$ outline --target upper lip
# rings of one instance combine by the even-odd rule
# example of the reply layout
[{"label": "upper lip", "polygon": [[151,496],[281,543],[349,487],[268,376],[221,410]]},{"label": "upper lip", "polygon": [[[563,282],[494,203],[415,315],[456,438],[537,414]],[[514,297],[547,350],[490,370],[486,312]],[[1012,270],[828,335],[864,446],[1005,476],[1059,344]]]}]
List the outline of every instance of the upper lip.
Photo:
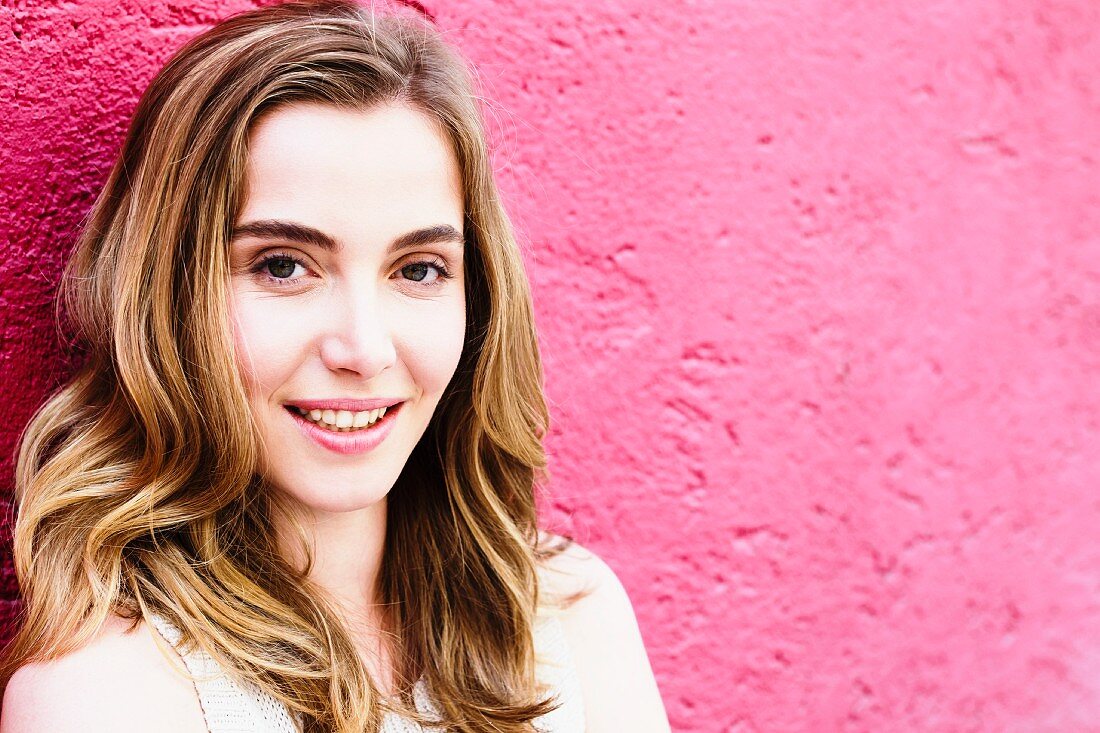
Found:
[{"label": "upper lip", "polygon": [[342,410],[356,412],[372,410],[384,407],[390,407],[404,400],[397,398],[377,398],[369,399],[333,398],[331,399],[312,399],[287,401],[285,405],[297,407],[303,410],[331,410],[335,411]]}]

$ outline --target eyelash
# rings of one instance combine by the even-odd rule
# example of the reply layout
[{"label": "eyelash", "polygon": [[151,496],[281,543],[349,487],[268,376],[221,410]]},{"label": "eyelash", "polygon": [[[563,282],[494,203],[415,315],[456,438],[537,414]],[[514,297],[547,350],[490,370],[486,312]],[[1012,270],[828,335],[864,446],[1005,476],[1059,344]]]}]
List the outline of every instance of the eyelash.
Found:
[{"label": "eyelash", "polygon": [[[286,287],[295,283],[298,279],[280,278],[274,277],[265,270],[270,262],[283,260],[293,262],[295,265],[308,268],[304,261],[290,253],[278,252],[271,252],[263,256],[252,269],[253,274],[261,275],[268,282],[278,287]],[[419,286],[426,289],[431,289],[442,286],[445,282],[454,277],[443,261],[433,258],[414,260],[403,264],[397,271],[416,265],[425,265],[437,269],[438,275],[434,282]],[[417,283],[420,281],[410,280],[409,282]]]}]

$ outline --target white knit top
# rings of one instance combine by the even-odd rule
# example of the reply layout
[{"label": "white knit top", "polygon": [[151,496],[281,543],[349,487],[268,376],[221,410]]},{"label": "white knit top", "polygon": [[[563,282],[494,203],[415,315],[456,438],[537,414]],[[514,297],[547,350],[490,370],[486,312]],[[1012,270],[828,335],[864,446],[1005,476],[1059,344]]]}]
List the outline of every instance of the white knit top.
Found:
[{"label": "white knit top", "polygon": [[[282,703],[248,682],[235,680],[227,675],[218,663],[205,651],[195,650],[181,656],[189,672],[195,679],[195,686],[208,728],[210,733],[300,733],[300,723]],[[534,721],[536,728],[544,733],[584,733],[584,711],[579,682],[572,664],[560,621],[556,617],[541,618],[536,624],[534,632],[538,680],[551,688],[561,706]],[[384,718],[380,733],[430,733],[443,730],[438,727],[426,728],[405,717],[389,711]],[[181,633],[170,621],[154,613],[149,619],[161,636],[179,651]],[[418,711],[433,717],[438,717],[438,711],[428,693],[425,682],[422,678],[413,688],[413,698]]]}]

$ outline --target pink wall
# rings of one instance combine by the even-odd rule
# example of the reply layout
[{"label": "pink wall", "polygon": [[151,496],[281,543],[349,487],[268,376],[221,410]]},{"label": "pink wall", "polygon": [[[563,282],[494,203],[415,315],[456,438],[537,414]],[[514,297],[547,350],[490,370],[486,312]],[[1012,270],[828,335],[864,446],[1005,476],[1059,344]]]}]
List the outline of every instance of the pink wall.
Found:
[{"label": "pink wall", "polygon": [[[607,558],[631,593],[675,729],[682,731],[1087,731],[1100,727],[1100,388],[1100,6],[1090,0],[921,3],[517,0],[427,1],[440,23],[479,66],[494,112],[501,180],[525,241],[542,333],[554,418],[550,517]],[[0,296],[1,452],[9,455],[21,425],[67,370],[52,330],[50,305],[60,265],[105,173],[140,90],[171,51],[216,18],[249,5],[242,0],[191,3],[90,0],[80,3],[20,2],[0,8],[0,95],[7,131],[0,155],[0,228],[5,245]],[[17,593],[8,567],[0,584],[4,599]]]}]

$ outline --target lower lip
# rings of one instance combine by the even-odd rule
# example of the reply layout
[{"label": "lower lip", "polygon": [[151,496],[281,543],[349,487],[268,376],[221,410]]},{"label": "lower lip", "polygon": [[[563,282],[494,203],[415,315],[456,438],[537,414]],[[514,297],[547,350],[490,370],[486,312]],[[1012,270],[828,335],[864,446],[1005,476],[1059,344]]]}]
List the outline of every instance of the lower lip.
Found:
[{"label": "lower lip", "polygon": [[322,447],[339,454],[349,455],[366,453],[379,445],[393,429],[397,416],[404,403],[400,403],[388,409],[384,416],[370,427],[354,431],[344,432],[336,432],[321,428],[292,409],[287,407],[287,411],[297,423],[304,434]]}]

